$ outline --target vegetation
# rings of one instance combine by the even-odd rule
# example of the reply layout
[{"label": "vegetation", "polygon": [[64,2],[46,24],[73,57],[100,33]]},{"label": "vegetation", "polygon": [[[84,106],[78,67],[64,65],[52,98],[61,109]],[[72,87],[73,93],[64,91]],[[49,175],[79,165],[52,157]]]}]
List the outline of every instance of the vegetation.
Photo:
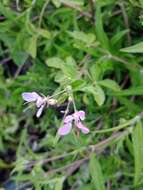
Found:
[{"label": "vegetation", "polygon": [[0,7],[0,183],[2,188],[9,189],[78,190],[141,190],[143,186],[143,129],[142,124],[143,110],[143,55],[143,0],[44,0],[14,0],[0,0]]}]

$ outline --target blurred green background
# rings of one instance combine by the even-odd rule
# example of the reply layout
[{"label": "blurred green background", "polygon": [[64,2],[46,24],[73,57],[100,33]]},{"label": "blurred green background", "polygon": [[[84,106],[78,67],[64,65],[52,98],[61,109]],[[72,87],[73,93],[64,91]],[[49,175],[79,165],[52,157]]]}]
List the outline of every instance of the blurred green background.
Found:
[{"label": "blurred green background", "polygon": [[[142,126],[143,88],[143,0],[38,0],[0,0],[0,185],[6,189],[12,189],[75,190],[143,190],[143,130]],[[63,113],[67,106],[67,95],[65,92],[58,97],[59,106],[51,107],[45,110],[39,119],[35,117],[36,108],[32,105],[25,105],[20,93],[34,91],[45,96],[54,94],[63,90],[71,85],[77,110],[84,110],[86,113],[85,125],[90,129],[90,133],[86,135],[82,134],[76,136],[73,130],[69,135],[57,139],[56,133],[61,124]],[[70,108],[71,114],[74,108]]]}]

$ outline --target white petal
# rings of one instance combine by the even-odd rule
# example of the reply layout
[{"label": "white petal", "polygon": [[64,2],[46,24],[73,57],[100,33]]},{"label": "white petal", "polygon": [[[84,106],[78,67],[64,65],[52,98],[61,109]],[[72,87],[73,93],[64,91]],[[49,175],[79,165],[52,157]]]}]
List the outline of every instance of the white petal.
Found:
[{"label": "white petal", "polygon": [[38,119],[41,115],[45,105],[42,105],[38,110],[36,114],[36,116]]},{"label": "white petal", "polygon": [[41,107],[42,104],[44,104],[44,102],[43,98],[39,96],[37,99],[36,104],[36,105],[38,108]]},{"label": "white petal", "polygon": [[36,92],[30,92],[32,93],[28,92],[24,92],[23,94],[22,92],[22,97],[25,101],[30,102],[36,101],[39,96]]}]

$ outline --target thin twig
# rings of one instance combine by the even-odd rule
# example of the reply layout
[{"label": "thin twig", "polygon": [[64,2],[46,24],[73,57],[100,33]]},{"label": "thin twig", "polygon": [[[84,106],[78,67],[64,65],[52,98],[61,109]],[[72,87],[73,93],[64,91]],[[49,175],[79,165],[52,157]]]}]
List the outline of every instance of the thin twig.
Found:
[{"label": "thin twig", "polygon": [[112,17],[116,16],[122,13],[122,11],[121,10],[117,10],[113,12],[111,16]]},{"label": "thin twig", "polygon": [[79,6],[72,4],[66,3],[68,2],[63,2],[63,5],[67,7],[71,8],[81,13],[81,15],[85,16],[89,18],[92,18],[92,14],[88,12],[83,11]]},{"label": "thin twig", "polygon": [[[95,151],[100,150],[100,148],[104,148],[108,146],[110,142],[111,142],[115,139],[118,139],[119,137],[124,135],[124,132],[117,132],[119,133],[115,133],[110,137],[100,142],[95,145],[90,145],[87,147],[83,147],[81,151],[79,152],[84,151],[92,151],[90,150]],[[41,163],[43,166],[43,164],[47,164],[49,162],[55,161],[60,159],[64,159],[63,158],[77,154],[78,153],[77,149],[75,152],[75,150],[69,153],[64,153],[64,154],[49,158],[45,159],[44,159],[41,161],[32,161],[28,164],[25,166],[30,167],[31,167],[36,164]]]},{"label": "thin twig", "polygon": [[90,145],[88,148],[89,153],[88,153],[86,157],[82,159],[76,161],[63,167],[57,169],[53,169],[47,172],[46,175],[47,175],[60,172],[60,173],[64,171],[65,171],[66,175],[66,178],[65,179],[69,176],[83,164],[88,161],[89,161],[90,157],[93,152],[96,152],[96,154],[99,154],[103,152],[106,147],[110,145],[110,143],[114,141],[115,140],[117,140],[128,134],[129,134],[129,130],[125,130],[127,131],[115,133],[110,137],[95,145]]},{"label": "thin twig", "polygon": [[90,8],[91,12],[90,10],[92,16],[92,20],[94,24],[95,22],[95,2],[92,0],[88,0]]},{"label": "thin twig", "polygon": [[[74,168],[74,171],[81,166],[81,164],[85,163],[84,162],[89,160],[89,157],[87,157],[82,159],[81,159],[74,162],[65,166],[55,169],[53,169],[47,172],[46,175],[49,175],[50,174],[62,172],[66,170],[69,170],[68,173],[66,171],[67,178],[73,171],[72,168]],[[70,171],[71,169],[72,171],[72,172]]]},{"label": "thin twig", "polygon": [[14,78],[15,80],[19,75],[20,73],[23,68],[24,64],[23,64],[19,66],[15,73]]},{"label": "thin twig", "polygon": [[[65,166],[59,168],[53,169],[51,170],[46,173],[45,172],[45,176],[47,176],[51,174],[60,173],[65,172],[65,177],[63,181],[64,181],[78,169],[82,165],[86,162],[88,162],[90,159],[90,155],[94,152],[96,152],[96,154],[101,154],[104,150],[107,147],[116,140],[116,141],[123,137],[124,136],[128,135],[130,132],[131,131],[127,130],[123,132],[119,132],[115,133],[110,137],[95,145],[91,145],[87,147],[85,147],[85,150],[89,151],[88,152],[87,156],[86,157],[79,160],[77,160],[74,162]],[[33,184],[30,182],[29,182],[25,184],[29,185],[28,186]],[[57,158],[61,158],[61,156],[58,157],[57,155]],[[64,155],[62,156],[63,158],[64,156]],[[54,160],[56,160],[55,158]]]},{"label": "thin twig", "polygon": [[2,65],[10,61],[12,59],[9,57],[7,58],[5,58],[1,61],[0,62],[1,66]]},{"label": "thin twig", "polygon": [[38,25],[40,29],[41,27],[42,21],[44,14],[46,8],[49,3],[49,0],[47,0],[44,4],[41,11],[39,18],[39,22]]}]

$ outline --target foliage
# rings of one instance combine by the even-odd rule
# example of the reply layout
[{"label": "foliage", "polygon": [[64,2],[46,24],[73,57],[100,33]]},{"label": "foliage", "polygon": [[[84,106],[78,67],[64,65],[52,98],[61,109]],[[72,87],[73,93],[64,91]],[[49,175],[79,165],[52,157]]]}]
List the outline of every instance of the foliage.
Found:
[{"label": "foliage", "polygon": [[[26,0],[20,1],[0,0],[0,7],[0,126],[0,177],[1,187],[7,186],[6,184],[11,180],[19,188],[54,190],[70,189],[83,190],[95,190],[110,189],[115,190],[119,189],[124,190],[134,189],[141,190],[143,186],[143,171],[142,162],[143,152],[142,148],[143,136],[142,120],[143,94],[143,39],[142,35],[143,29],[143,1],[141,0],[67,0]],[[74,129],[68,135],[60,137],[57,132],[61,125],[63,125],[64,111],[72,115],[75,105],[77,110],[84,110],[86,114],[85,124],[90,130],[89,134],[76,133]],[[40,118],[36,118],[35,113],[36,109],[33,103],[24,105],[24,102],[21,96],[22,92],[36,92],[41,95],[52,96],[58,94],[57,100],[59,104],[46,108]],[[67,109],[68,103],[70,98],[74,99],[74,105]]]}]

